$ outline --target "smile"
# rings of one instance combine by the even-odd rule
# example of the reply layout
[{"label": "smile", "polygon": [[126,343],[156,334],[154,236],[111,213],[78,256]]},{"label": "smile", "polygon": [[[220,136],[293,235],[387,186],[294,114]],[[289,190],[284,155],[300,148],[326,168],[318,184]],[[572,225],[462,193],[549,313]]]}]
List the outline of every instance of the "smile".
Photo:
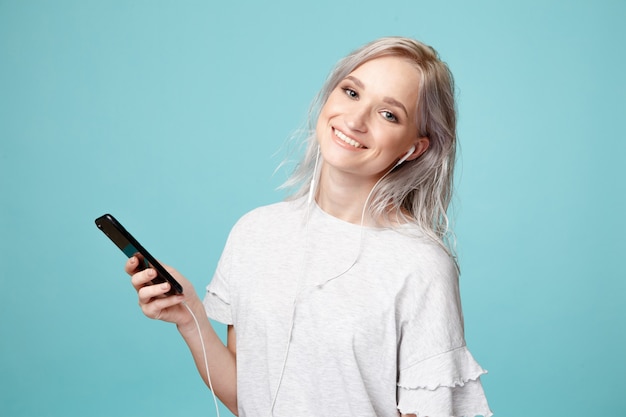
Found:
[{"label": "smile", "polygon": [[336,136],[344,142],[356,148],[365,148],[365,146],[358,142],[350,138],[340,131],[333,127],[333,131]]}]

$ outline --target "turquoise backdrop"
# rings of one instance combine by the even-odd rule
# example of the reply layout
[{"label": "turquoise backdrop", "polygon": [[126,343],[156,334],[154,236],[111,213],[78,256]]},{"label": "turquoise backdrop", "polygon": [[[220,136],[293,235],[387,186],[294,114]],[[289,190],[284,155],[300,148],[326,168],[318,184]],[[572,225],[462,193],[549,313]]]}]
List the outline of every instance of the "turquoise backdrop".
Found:
[{"label": "turquoise backdrop", "polygon": [[287,173],[274,173],[286,138],[303,122],[310,101],[336,60],[365,42],[384,35],[412,36],[435,46],[457,76],[460,151],[455,211],[468,345],[489,374],[482,379],[495,416],[616,416],[625,414],[626,368],[626,221],[626,150],[623,123],[626,116],[626,1],[418,1],[202,1],[36,1],[0,0],[0,285],[0,416],[213,416],[213,403],[173,325],[147,320],[137,307],[136,295],[122,269],[124,257],[94,226],[94,218],[111,211],[158,257],[182,270],[201,293],[210,279],[230,227],[245,211],[284,197],[275,190]]}]

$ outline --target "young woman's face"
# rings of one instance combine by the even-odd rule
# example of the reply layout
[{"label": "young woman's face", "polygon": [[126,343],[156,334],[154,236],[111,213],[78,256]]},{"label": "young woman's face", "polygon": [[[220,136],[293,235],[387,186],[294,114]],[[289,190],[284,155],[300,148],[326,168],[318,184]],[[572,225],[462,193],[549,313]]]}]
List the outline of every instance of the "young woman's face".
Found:
[{"label": "young woman's face", "polygon": [[428,138],[419,138],[415,119],[420,75],[417,69],[406,60],[398,57],[381,57],[364,63],[343,79],[331,93],[327,101],[321,110],[316,129],[317,136],[325,163],[333,169],[363,177],[369,180],[377,180],[415,145],[417,150],[407,159],[414,159],[426,150],[428,143]]}]

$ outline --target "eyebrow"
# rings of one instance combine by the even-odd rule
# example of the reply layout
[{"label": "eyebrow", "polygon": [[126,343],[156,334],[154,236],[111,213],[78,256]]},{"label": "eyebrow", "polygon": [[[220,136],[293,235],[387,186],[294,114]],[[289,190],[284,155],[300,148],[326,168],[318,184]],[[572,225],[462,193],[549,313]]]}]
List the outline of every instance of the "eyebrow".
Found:
[{"label": "eyebrow", "polygon": [[[400,108],[404,112],[406,117],[408,117],[408,112],[406,108],[402,103],[395,99],[391,97],[384,97],[383,100],[386,103],[395,107]],[[364,84],[357,78],[353,76],[349,75],[345,78],[352,81],[358,87],[364,90],[366,89]]]},{"label": "eyebrow", "polygon": [[399,108],[404,111],[406,117],[408,117],[408,112],[404,105],[400,102],[390,97],[385,97],[384,96],[383,101],[391,105]]}]

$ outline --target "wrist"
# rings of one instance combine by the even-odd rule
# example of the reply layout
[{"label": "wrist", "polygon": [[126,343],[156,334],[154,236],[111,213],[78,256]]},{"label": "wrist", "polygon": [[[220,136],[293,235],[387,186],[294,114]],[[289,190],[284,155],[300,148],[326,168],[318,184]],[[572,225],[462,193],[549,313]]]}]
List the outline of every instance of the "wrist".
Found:
[{"label": "wrist", "polygon": [[184,302],[189,309],[193,312],[193,315],[185,307],[186,314],[184,319],[176,323],[178,331],[184,336],[192,332],[194,333],[197,332],[196,323],[193,316],[195,315],[197,320],[201,320],[201,316],[205,315],[204,307],[199,298],[195,297],[191,299]]}]

